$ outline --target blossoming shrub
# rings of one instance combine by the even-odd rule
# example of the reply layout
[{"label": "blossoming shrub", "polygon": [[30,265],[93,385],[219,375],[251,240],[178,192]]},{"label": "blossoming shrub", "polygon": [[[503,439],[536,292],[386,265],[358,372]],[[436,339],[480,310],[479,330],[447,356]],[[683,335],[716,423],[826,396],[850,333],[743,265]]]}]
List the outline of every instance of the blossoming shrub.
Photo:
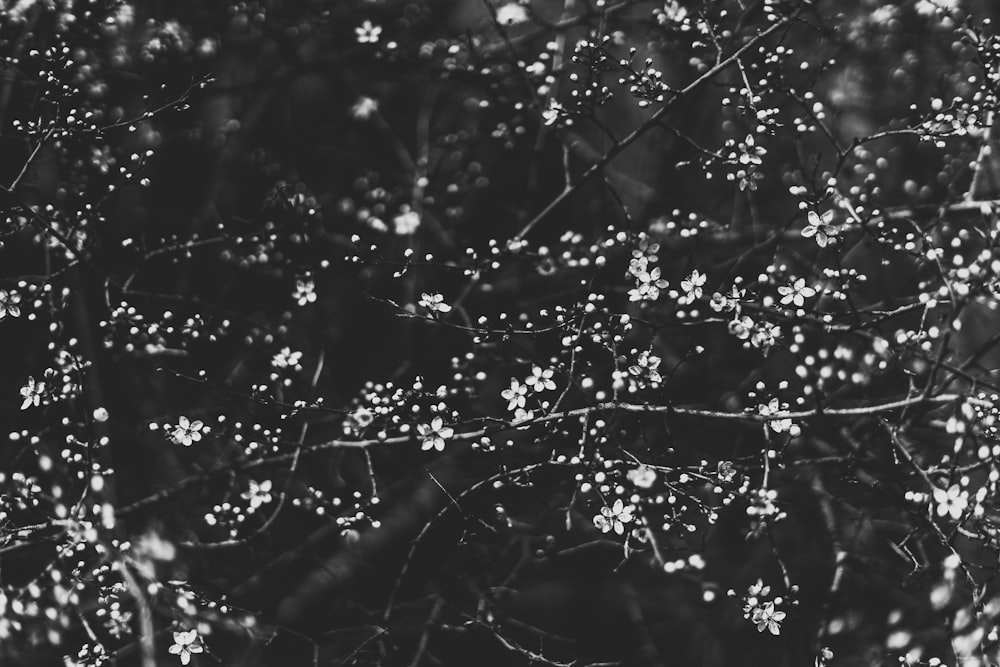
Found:
[{"label": "blossoming shrub", "polygon": [[713,0],[249,1],[235,3],[20,0],[0,9],[0,176],[4,213],[0,230],[0,425],[0,659],[4,664],[491,665],[996,664],[998,657],[998,394],[1000,127],[996,119],[1000,58],[992,1]]}]

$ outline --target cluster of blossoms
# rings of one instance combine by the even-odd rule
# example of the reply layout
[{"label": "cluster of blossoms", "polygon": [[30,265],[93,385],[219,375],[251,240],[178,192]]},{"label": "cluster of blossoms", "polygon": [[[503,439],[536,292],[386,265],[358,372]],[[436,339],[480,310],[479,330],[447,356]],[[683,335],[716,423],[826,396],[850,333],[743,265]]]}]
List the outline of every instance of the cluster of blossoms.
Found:
[{"label": "cluster of blossoms", "polygon": [[666,289],[669,285],[668,281],[662,277],[661,269],[656,265],[658,261],[657,254],[659,250],[659,244],[648,240],[644,235],[639,240],[637,247],[632,251],[632,257],[629,263],[628,274],[635,279],[635,287],[629,291],[629,299],[634,302],[655,301],[659,298],[661,291]]},{"label": "cluster of blossoms", "polygon": [[[988,188],[1000,73],[1000,41],[957,0],[898,3],[649,1],[565,3],[558,19],[544,1],[502,0],[471,11],[462,3],[297,3],[240,2],[215,19],[234,34],[221,41],[172,20],[138,23],[128,2],[91,2],[84,13],[67,0],[25,1],[1,9],[0,50],[6,45],[11,145],[4,158],[6,216],[0,249],[12,251],[0,296],[0,334],[19,339],[12,362],[6,470],[0,471],[0,659],[17,663],[38,645],[65,642],[66,663],[95,667],[138,650],[147,664],[165,650],[182,663],[230,662],[228,640],[205,643],[211,632],[235,631],[262,649],[301,621],[332,569],[297,570],[316,556],[285,514],[302,512],[347,551],[334,555],[338,577],[354,577],[354,546],[396,579],[373,636],[355,642],[304,633],[317,661],[419,663],[456,633],[436,631],[449,618],[499,618],[496,590],[474,571],[462,596],[448,596],[417,567],[441,517],[470,520],[457,550],[441,549],[441,570],[506,567],[521,550],[545,565],[594,544],[624,547],[623,578],[641,564],[663,579],[682,574],[702,587],[704,603],[749,567],[783,574],[785,598],[759,580],[742,597],[743,614],[775,651],[803,568],[785,555],[798,528],[826,532],[815,568],[829,570],[830,590],[808,592],[846,620],[820,618],[816,647],[835,626],[848,647],[871,613],[852,602],[869,539],[840,544],[848,520],[889,513],[907,532],[886,533],[897,553],[923,572],[942,571],[922,618],[948,618],[960,659],[996,640],[1000,601],[980,600],[978,556],[1000,549],[1000,428],[994,385],[1000,281],[996,192]],[[222,187],[190,230],[150,215],[174,190],[139,173],[170,131],[159,112],[187,107],[187,92],[156,109],[123,90],[200,53],[205,59],[232,43],[261,45],[253,71],[297,72],[332,63],[351,76],[346,95],[320,76],[288,86],[274,86],[242,117],[206,112],[189,136],[234,153],[260,140],[259,119],[323,117],[320,127],[287,128],[317,142],[262,141],[225,176],[275,186],[261,201],[232,203]],[[256,599],[278,551],[297,581],[269,602],[289,624],[262,629],[229,619],[194,594],[185,577]],[[155,436],[138,444],[169,465],[139,471],[154,484],[113,485],[112,439],[149,420]],[[596,662],[587,655],[548,654],[488,621],[485,644],[540,663]],[[250,582],[186,559],[204,549],[259,558]],[[120,535],[149,516],[184,537],[176,542],[152,532],[125,546]],[[141,234],[117,219],[112,202],[142,201]],[[297,113],[302,92],[324,101],[323,113]],[[230,58],[219,58],[221,80],[242,81]],[[415,627],[407,621],[426,599],[437,609]],[[217,91],[223,107],[243,108],[228,84]],[[919,657],[900,633],[883,647]],[[302,41],[292,64],[280,62],[288,39]],[[92,318],[104,336],[102,350],[86,340]],[[721,528],[738,531],[748,549],[735,551]],[[278,301],[257,298],[263,284],[279,284]],[[905,499],[866,491],[903,485]],[[26,586],[9,584],[32,566],[40,565]],[[934,39],[900,39],[902,25]],[[399,559],[375,551],[410,544]],[[429,477],[445,492],[420,495]],[[328,153],[335,169],[309,168]],[[877,77],[863,72],[878,53]]]},{"label": "cluster of blossoms", "polygon": [[780,596],[771,597],[771,587],[763,584],[763,580],[759,579],[750,586],[743,598],[743,613],[745,618],[755,625],[759,632],[767,631],[774,635],[779,635],[781,631],[781,624],[788,614],[780,608],[784,603],[784,599]]},{"label": "cluster of blossoms", "polygon": [[767,427],[771,429],[774,433],[788,433],[794,437],[801,433],[801,429],[789,418],[781,415],[789,410],[789,404],[779,401],[779,398],[772,398],[766,403],[762,403],[757,406],[757,413],[766,420]]},{"label": "cluster of blossoms", "polygon": [[616,389],[626,388],[628,392],[633,393],[649,388],[655,389],[661,386],[663,378],[659,371],[659,367],[662,361],[660,357],[647,350],[637,353],[634,359],[634,363],[628,366],[627,372],[616,370],[611,374]]},{"label": "cluster of blossoms", "polygon": [[759,169],[763,163],[763,156],[767,155],[767,150],[762,146],[757,145],[755,138],[752,134],[748,134],[742,142],[737,142],[733,139],[727,140],[726,146],[729,150],[727,157],[728,164],[732,165],[733,169],[727,173],[727,179],[731,181],[737,181],[739,186],[740,190],[756,190],[758,181],[762,179],[763,175]]},{"label": "cluster of blossoms", "polygon": [[785,519],[788,515],[776,503],[778,496],[777,490],[772,488],[759,488],[750,496],[750,502],[746,509],[746,514],[754,519],[753,529],[758,532],[768,525]]},{"label": "cluster of blossoms", "polygon": [[690,30],[690,12],[677,0],[669,0],[660,7],[653,8],[653,16],[660,25],[675,27],[682,30]]},{"label": "cluster of blossoms", "polygon": [[662,103],[669,88],[663,80],[663,72],[653,66],[652,58],[647,58],[641,69],[636,69],[628,59],[622,59],[619,64],[626,69],[627,75],[619,79],[619,84],[623,86],[627,85],[629,94],[638,99],[639,108],[645,108],[654,103]]},{"label": "cluster of blossoms", "polygon": [[[782,337],[781,326],[758,317],[752,317],[744,312],[744,305],[747,299],[747,291],[735,283],[728,293],[714,292],[709,301],[709,305],[712,310],[719,313],[731,313],[732,318],[727,325],[729,333],[745,343],[749,347],[760,349],[766,357],[770,350]],[[815,289],[806,285],[804,279],[798,279],[790,285],[777,287],[783,304],[797,305],[805,303],[804,299],[815,295]]]},{"label": "cluster of blossoms", "polygon": [[[508,402],[507,410],[514,413],[513,418],[514,423],[532,420],[534,416],[534,410],[526,408],[529,390],[532,396],[538,396],[544,392],[556,390],[557,386],[554,379],[554,370],[550,368],[545,368],[535,365],[528,376],[522,381],[511,379],[509,387],[501,391],[501,397]],[[543,400],[542,407],[546,407],[547,403]]]},{"label": "cluster of blossoms", "polygon": [[983,504],[991,489],[986,485],[980,486],[971,498],[968,488],[970,481],[969,477],[963,477],[959,483],[953,484],[946,488],[934,487],[931,494],[933,501],[931,513],[941,518],[949,517],[956,521],[961,521],[966,518],[982,518],[986,512],[986,508]]},{"label": "cluster of blossoms", "polygon": [[[302,370],[301,362],[302,356],[302,352],[293,350],[286,346],[272,357],[271,362],[272,371],[270,375],[271,382],[276,382],[280,380],[284,387],[290,387],[293,381],[290,375],[291,374]],[[282,380],[282,375],[286,376]]]},{"label": "cluster of blossoms", "polygon": [[300,362],[302,358],[302,353],[298,351],[294,351],[289,347],[285,346],[278,353],[273,356],[272,361],[272,366],[276,369],[295,369],[297,370],[301,368]]},{"label": "cluster of blossoms", "polygon": [[741,315],[730,322],[728,328],[730,333],[738,339],[746,342],[751,346],[760,350],[766,355],[782,336],[779,325],[763,320],[755,320],[747,315]]}]

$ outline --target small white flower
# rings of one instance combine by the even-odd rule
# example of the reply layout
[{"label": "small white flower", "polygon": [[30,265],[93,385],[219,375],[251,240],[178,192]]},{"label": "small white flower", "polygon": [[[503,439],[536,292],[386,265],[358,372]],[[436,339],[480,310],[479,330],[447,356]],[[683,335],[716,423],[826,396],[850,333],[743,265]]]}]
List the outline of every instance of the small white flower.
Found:
[{"label": "small white flower", "polygon": [[707,276],[701,273],[697,270],[693,270],[689,277],[681,282],[681,288],[685,293],[685,297],[688,302],[693,301],[702,297],[703,293],[703,288],[707,280]]},{"label": "small white flower", "polygon": [[739,317],[734,318],[728,325],[729,332],[741,340],[747,340],[755,328],[756,324],[751,317],[744,315]]},{"label": "small white flower", "polygon": [[168,648],[168,653],[178,656],[182,665],[188,665],[193,654],[199,654],[204,652],[204,647],[196,629],[185,631],[173,632],[174,644]]},{"label": "small white flower", "polygon": [[782,296],[780,301],[784,305],[788,305],[793,304],[797,307],[802,307],[806,298],[810,298],[816,295],[816,291],[814,288],[807,286],[804,278],[799,278],[793,283],[787,286],[779,286],[778,291]]},{"label": "small white flower", "polygon": [[20,393],[24,400],[21,406],[22,411],[32,406],[39,407],[41,398],[45,391],[46,386],[44,382],[36,382],[32,376],[29,376],[26,384],[20,389]]},{"label": "small white flower", "polygon": [[430,425],[424,424],[418,425],[417,429],[419,434],[422,439],[422,450],[429,450],[434,449],[438,451],[443,451],[445,447],[445,442],[454,435],[454,429],[448,426],[444,426],[442,417],[434,417]]},{"label": "small white flower", "polygon": [[631,505],[626,506],[621,499],[616,499],[613,505],[610,507],[605,506],[600,509],[600,513],[594,517],[593,521],[596,527],[603,533],[607,533],[613,530],[619,535],[625,534],[625,524],[632,522],[634,518]]},{"label": "small white flower", "polygon": [[0,321],[9,316],[15,319],[21,315],[20,303],[22,298],[20,294],[14,291],[0,290]]},{"label": "small white flower", "polygon": [[272,488],[272,484],[271,480],[265,480],[259,483],[253,480],[249,480],[249,489],[241,495],[242,498],[249,501],[249,510],[255,510],[265,504],[270,503],[273,498],[271,492]]},{"label": "small white flower", "polygon": [[452,310],[452,306],[444,302],[444,296],[438,293],[431,294],[427,293],[422,293],[420,301],[417,303],[433,313],[447,313]]},{"label": "small white flower", "polygon": [[315,283],[310,279],[305,280],[297,280],[295,290],[293,293],[293,297],[297,302],[299,306],[305,306],[310,303],[314,303],[317,299],[317,295],[315,291]]},{"label": "small white flower", "polygon": [[947,489],[935,488],[933,492],[934,499],[937,504],[937,516],[944,517],[950,515],[952,519],[957,520],[961,519],[968,506],[968,493],[961,489],[960,485],[954,484]]},{"label": "small white flower", "polygon": [[758,166],[762,164],[761,156],[766,154],[766,149],[760,146],[756,146],[754,137],[748,134],[743,142],[739,146],[742,151],[738,159],[741,165],[745,165]]},{"label": "small white flower", "polygon": [[775,345],[777,341],[781,336],[781,330],[778,325],[768,322],[761,322],[756,327],[750,336],[750,341],[753,346],[761,350],[766,357],[771,347]]},{"label": "small white flower", "polygon": [[364,44],[369,43],[373,44],[379,41],[382,30],[381,26],[376,25],[366,19],[361,25],[355,28],[356,37],[358,42]]},{"label": "small white flower", "polygon": [[175,443],[187,446],[191,446],[193,442],[201,441],[202,437],[202,431],[207,430],[201,420],[190,421],[185,415],[178,418],[178,424],[171,432],[171,437]]},{"label": "small white flower", "polygon": [[766,629],[773,635],[780,635],[780,623],[786,617],[786,613],[780,610],[776,610],[773,602],[768,602],[763,607],[759,607],[754,610],[752,620],[757,626],[758,631],[762,632]]},{"label": "small white flower", "polygon": [[508,410],[512,411],[525,407],[526,400],[525,396],[528,388],[525,384],[521,384],[515,379],[511,379],[510,387],[502,391],[500,396],[508,401]]},{"label": "small white flower", "polygon": [[661,278],[661,271],[659,267],[648,269],[650,258],[642,255],[631,259],[628,271],[636,280],[636,287],[629,292],[630,301],[653,301],[657,299],[661,290],[669,286],[669,282]]},{"label": "small white flower", "polygon": [[816,243],[820,247],[824,247],[829,243],[835,243],[838,232],[837,228],[831,225],[834,215],[834,211],[828,210],[821,216],[814,211],[811,211],[807,214],[808,224],[801,232],[802,238],[809,238],[815,236]]},{"label": "small white flower", "polygon": [[525,384],[529,386],[534,392],[541,392],[547,390],[556,390],[556,384],[553,379],[554,371],[551,369],[543,369],[537,366],[533,366],[531,375],[525,379]]}]

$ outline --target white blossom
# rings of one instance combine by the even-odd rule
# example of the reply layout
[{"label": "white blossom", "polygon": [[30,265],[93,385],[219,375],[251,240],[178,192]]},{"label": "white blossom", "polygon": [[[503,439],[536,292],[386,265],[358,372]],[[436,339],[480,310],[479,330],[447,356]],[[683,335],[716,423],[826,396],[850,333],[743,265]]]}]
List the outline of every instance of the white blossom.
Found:
[{"label": "white blossom", "polygon": [[259,483],[253,480],[249,480],[249,489],[241,494],[242,498],[249,501],[249,506],[250,510],[255,510],[263,505],[271,502],[273,498],[271,492],[272,488],[272,484],[271,480],[265,480]]},{"label": "white blossom", "polygon": [[0,321],[7,317],[16,318],[21,315],[21,310],[20,305],[22,298],[20,294],[14,291],[0,290]]},{"label": "white blossom", "polygon": [[543,369],[538,366],[533,366],[532,370],[532,374],[525,379],[524,383],[536,392],[541,392],[547,390],[556,390],[556,384],[553,379],[554,371],[551,369]]},{"label": "white blossom", "polygon": [[786,616],[785,611],[776,610],[774,602],[768,602],[763,607],[759,607],[754,610],[752,620],[757,626],[758,631],[762,632],[766,629],[773,635],[780,635],[780,623]]},{"label": "white blossom", "polygon": [[814,211],[810,211],[807,215],[808,224],[801,232],[802,238],[809,238],[815,236],[815,241],[819,247],[824,247],[829,243],[835,243],[838,232],[837,228],[831,225],[835,213],[831,210],[826,212],[821,216]]},{"label": "white blossom", "polygon": [[527,385],[519,383],[516,379],[511,379],[510,387],[502,391],[500,396],[508,401],[508,410],[512,411],[525,407],[526,400],[525,396],[528,388]]},{"label": "white blossom", "polygon": [[935,488],[933,492],[934,500],[937,504],[936,512],[939,517],[951,516],[952,519],[958,520],[962,517],[969,505],[967,492],[961,489],[960,485],[954,484],[946,490],[941,488]]},{"label": "white blossom", "polygon": [[204,649],[201,639],[196,629],[192,629],[187,631],[177,631],[173,632],[174,644],[168,648],[168,652],[173,655],[178,655],[182,665],[187,665],[191,662],[192,655],[203,653]]},{"label": "white blossom", "polygon": [[181,416],[178,420],[178,425],[173,428],[171,432],[171,437],[175,443],[190,447],[193,443],[202,440],[203,431],[208,430],[200,420],[191,421],[187,416]]},{"label": "white blossom", "polygon": [[780,302],[784,305],[788,305],[793,304],[797,307],[803,307],[806,298],[815,297],[816,291],[813,287],[807,286],[804,278],[799,278],[787,286],[779,286],[778,291],[781,296]]},{"label": "white blossom", "polygon": [[685,299],[690,302],[703,297],[703,288],[707,280],[707,276],[701,273],[696,269],[685,279],[681,283],[681,288],[684,292]]},{"label": "white blossom", "polygon": [[295,289],[293,293],[293,297],[297,302],[299,306],[305,306],[310,303],[314,303],[317,299],[317,295],[315,291],[315,283],[310,279],[305,280],[297,280]]},{"label": "white blossom", "polygon": [[382,31],[381,26],[373,24],[370,20],[365,20],[361,25],[355,28],[356,37],[358,42],[364,44],[373,44],[378,42]]},{"label": "white blossom", "polygon": [[434,417],[430,425],[424,424],[418,425],[417,429],[419,434],[422,439],[422,450],[429,450],[434,449],[438,451],[443,451],[445,447],[445,442],[454,435],[454,429],[448,426],[445,426],[441,417]]},{"label": "white blossom", "polygon": [[605,506],[600,509],[600,513],[594,517],[593,521],[596,527],[604,533],[613,531],[619,535],[625,534],[625,524],[631,523],[634,519],[631,505],[625,505],[619,497],[611,507]]},{"label": "white blossom", "polygon": [[21,406],[22,411],[32,406],[39,407],[41,398],[45,391],[46,387],[45,382],[36,382],[32,376],[29,376],[26,384],[20,389],[20,393],[24,400]]},{"label": "white blossom", "polygon": [[444,302],[444,296],[438,293],[422,293],[421,298],[418,303],[432,313],[447,313],[452,310],[452,306]]}]

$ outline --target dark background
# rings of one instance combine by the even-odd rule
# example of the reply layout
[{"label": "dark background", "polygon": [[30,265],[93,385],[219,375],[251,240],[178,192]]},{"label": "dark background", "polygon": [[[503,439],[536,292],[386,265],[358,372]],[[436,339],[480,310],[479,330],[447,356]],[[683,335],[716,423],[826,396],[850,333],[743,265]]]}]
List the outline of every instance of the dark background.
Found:
[{"label": "dark background", "polygon": [[[664,543],[674,558],[702,554],[708,567],[669,575],[646,552],[624,561],[621,545],[594,530],[590,505],[575,504],[573,468],[541,465],[526,477],[473,487],[499,470],[530,466],[579,447],[578,423],[498,436],[514,445],[490,456],[460,445],[430,456],[412,443],[359,450],[315,447],[289,476],[288,459],[248,471],[236,434],[272,442],[281,454],[343,436],[345,417],[378,382],[409,390],[419,376],[428,392],[405,399],[426,408],[442,383],[469,429],[505,413],[500,391],[531,365],[566,356],[558,334],[473,336],[461,329],[399,315],[425,291],[463,302],[469,317],[525,314],[542,326],[558,305],[571,310],[599,291],[609,311],[628,312],[627,248],[608,251],[614,270],[598,271],[566,262],[620,230],[639,232],[692,212],[737,240],[717,244],[663,234],[659,262],[674,287],[696,267],[711,274],[707,294],[782,261],[812,268],[820,253],[799,239],[762,244],[768,233],[803,218],[787,188],[802,181],[820,191],[823,170],[839,169],[842,192],[854,185],[880,207],[914,206],[917,225],[969,191],[982,134],[936,146],[904,133],[878,140],[840,161],[835,145],[912,122],[911,104],[957,95],[980,63],[952,28],[996,13],[990,1],[965,3],[951,24],[919,14],[913,2],[816,2],[780,40],[815,65],[781,80],[757,51],[746,58],[781,112],[756,191],[740,191],[719,164],[704,166],[693,142],[723,153],[726,138],[744,139],[747,123],[721,100],[741,85],[736,67],[676,103],[664,120],[534,227],[527,252],[494,254],[574,179],[649,115],[607,74],[615,98],[571,127],[545,127],[538,85],[513,64],[534,61],[554,38],[564,60],[591,29],[619,35],[618,55],[634,45],[677,88],[697,77],[695,37],[656,24],[650,2],[623,3],[605,16],[589,3],[531,2],[534,20],[500,32],[481,1],[140,2],[127,22],[112,2],[74,8],[38,2],[2,15],[0,47],[8,58],[0,94],[0,183],[17,185],[6,193],[0,288],[53,285],[28,317],[0,323],[0,425],[17,436],[0,449],[0,468],[44,477],[43,506],[11,511],[4,529],[50,519],[51,484],[78,496],[82,487],[63,450],[107,436],[108,448],[79,447],[89,464],[114,466],[108,497],[119,509],[116,536],[135,540],[151,531],[178,545],[176,558],[157,564],[160,579],[181,581],[258,619],[252,628],[201,609],[215,625],[199,664],[528,664],[539,656],[559,664],[811,665],[820,645],[830,645],[842,665],[888,664],[912,646],[949,657],[958,598],[935,610],[928,595],[942,580],[944,550],[902,494],[916,483],[891,451],[877,418],[848,423],[820,417],[786,452],[779,482],[788,517],[766,537],[749,538],[744,500],[722,511],[718,524]],[[738,412],[757,381],[795,380],[796,357],[745,349],[720,325],[685,328],[662,308],[630,344],[654,349],[676,373],[655,400]],[[638,417],[615,413],[599,446],[679,467],[732,458],[748,478],[760,480],[760,424]],[[379,500],[356,526],[289,503],[265,531],[228,548],[199,547],[228,537],[201,521],[216,503],[238,500],[247,478],[271,479],[292,498],[307,498],[310,486],[347,502],[376,484]],[[870,274],[851,307],[903,303],[932,272],[920,260],[867,239],[836,260]],[[102,604],[89,588],[56,647],[46,635],[44,617],[4,640],[0,654],[19,664],[57,664],[66,650],[91,640],[79,622]],[[800,591],[777,638],[742,618],[740,597],[758,577],[780,587],[778,554]],[[65,374],[80,385],[66,401],[24,412],[15,398],[27,375],[39,376],[63,347],[91,365]],[[53,555],[60,538],[42,533],[35,544],[0,554],[0,584],[20,590],[52,562],[91,585],[95,579]],[[900,353],[884,373],[850,367],[870,376],[862,388],[827,386],[832,401],[876,402],[905,393],[919,356]],[[763,2],[686,2],[688,8],[728,9],[733,29],[748,35],[767,26]],[[995,316],[973,309],[947,357],[963,360],[996,330]],[[178,447],[148,425],[176,424],[179,414],[206,421],[214,432],[192,448]],[[811,91],[826,104],[826,132],[793,133],[793,118],[809,115],[787,90]],[[153,609],[161,664],[175,623],[190,625],[172,597]],[[302,368],[284,388],[269,379],[271,357],[286,345],[303,353]],[[421,188],[421,227],[412,237],[392,234],[393,219]],[[952,444],[937,429],[916,430],[928,466]],[[812,349],[866,345],[841,332],[810,332]],[[50,120],[65,129],[39,142],[10,124]],[[290,295],[307,273],[316,281],[317,303],[299,308]],[[358,43],[354,29],[367,19],[383,28],[378,44]],[[891,547],[912,533],[920,544],[917,567]],[[136,642],[109,640],[123,664],[140,664]],[[989,350],[968,367],[988,385],[995,358]],[[832,591],[837,545],[849,553],[842,586]],[[580,361],[597,375],[610,370],[607,359],[591,349]],[[397,276],[407,249],[434,257]],[[889,337],[896,326],[920,326],[917,314],[871,332]],[[379,108],[369,119],[351,111],[363,96]],[[144,318],[138,326],[115,310],[124,302]],[[569,104],[571,86],[563,73],[555,96]],[[298,412],[289,404],[319,398],[323,407]],[[886,645],[896,629],[911,634],[902,647]],[[391,231],[375,231],[361,211],[378,216]],[[72,124],[90,111],[100,131]],[[104,424],[88,417],[102,405],[113,417]],[[894,19],[873,22],[873,11],[887,7]],[[483,271],[480,283],[461,273],[473,267]],[[687,360],[694,344],[711,351]]]}]

